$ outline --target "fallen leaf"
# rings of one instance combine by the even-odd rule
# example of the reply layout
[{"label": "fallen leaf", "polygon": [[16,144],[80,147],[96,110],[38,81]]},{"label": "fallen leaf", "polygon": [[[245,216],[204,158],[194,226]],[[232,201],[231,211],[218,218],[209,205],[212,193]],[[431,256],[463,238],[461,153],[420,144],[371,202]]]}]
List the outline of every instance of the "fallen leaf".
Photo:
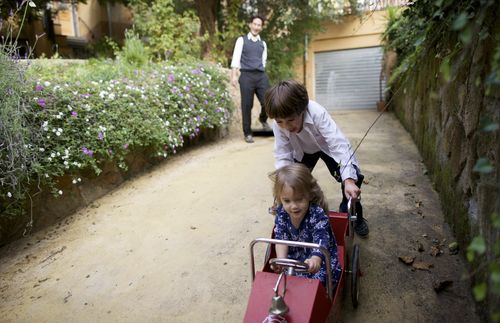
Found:
[{"label": "fallen leaf", "polygon": [[416,249],[420,252],[423,252],[425,250],[423,244],[419,242],[418,244],[418,248]]},{"label": "fallen leaf", "polygon": [[459,249],[459,246],[457,242],[453,242],[449,244],[448,247],[450,255],[454,255],[458,253]]},{"label": "fallen leaf", "polygon": [[191,231],[192,230],[196,230],[198,228],[194,226],[190,226]]},{"label": "fallen leaf", "polygon": [[430,255],[434,256],[435,257],[436,257],[442,253],[444,252],[440,249],[440,247],[438,246],[432,246],[430,251]]},{"label": "fallen leaf", "polygon": [[408,265],[412,264],[414,261],[415,257],[413,256],[398,256],[398,259],[402,262]]},{"label": "fallen leaf", "polygon": [[433,266],[433,264],[424,262],[414,262],[412,265],[413,268],[420,270],[425,270],[429,271]]}]

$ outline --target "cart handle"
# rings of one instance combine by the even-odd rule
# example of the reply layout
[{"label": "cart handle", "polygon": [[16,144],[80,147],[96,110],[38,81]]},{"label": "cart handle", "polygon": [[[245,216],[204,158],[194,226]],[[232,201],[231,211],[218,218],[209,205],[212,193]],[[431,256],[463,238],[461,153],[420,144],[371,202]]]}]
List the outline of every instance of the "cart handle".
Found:
[{"label": "cart handle", "polygon": [[353,203],[352,199],[350,196],[348,202],[347,207],[349,218],[351,221],[355,221],[357,219],[356,210],[356,206],[355,208],[356,203]]},{"label": "cart handle", "polygon": [[254,247],[255,244],[260,243],[274,244],[281,245],[285,245],[295,247],[300,247],[314,249],[319,249],[325,257],[326,270],[327,274],[327,282],[326,287],[328,296],[330,300],[333,300],[332,276],[331,269],[331,261],[330,254],[328,249],[318,244],[303,242],[292,241],[272,239],[266,238],[258,238],[253,240],[250,244],[250,254],[251,272],[252,282],[254,281],[255,277]]}]

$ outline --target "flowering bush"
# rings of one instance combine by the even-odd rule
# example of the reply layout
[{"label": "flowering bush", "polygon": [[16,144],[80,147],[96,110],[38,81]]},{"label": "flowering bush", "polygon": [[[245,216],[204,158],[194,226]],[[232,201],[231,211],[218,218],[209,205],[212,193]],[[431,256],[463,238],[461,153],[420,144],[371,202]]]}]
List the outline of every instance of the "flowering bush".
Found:
[{"label": "flowering bush", "polygon": [[126,170],[125,156],[133,149],[146,148],[158,157],[165,158],[183,146],[185,139],[197,137],[202,129],[226,126],[234,106],[225,85],[227,80],[218,67],[202,64],[172,66],[165,63],[150,64],[140,70],[112,61],[90,61],[79,64],[50,64],[51,60],[40,60],[33,63],[27,71],[27,80],[33,80],[32,88],[22,95],[29,99],[30,104],[25,116],[30,121],[33,140],[26,143],[24,147],[31,158],[24,170],[32,181],[23,181],[17,188],[3,175],[12,173],[9,164],[1,164],[0,175],[0,213],[11,214],[16,212],[32,191],[34,182],[38,182],[52,189],[56,195],[64,194],[55,181],[61,175],[71,175],[74,185],[81,182],[80,172],[90,168],[98,175],[104,162],[111,161],[117,164],[121,169]]}]

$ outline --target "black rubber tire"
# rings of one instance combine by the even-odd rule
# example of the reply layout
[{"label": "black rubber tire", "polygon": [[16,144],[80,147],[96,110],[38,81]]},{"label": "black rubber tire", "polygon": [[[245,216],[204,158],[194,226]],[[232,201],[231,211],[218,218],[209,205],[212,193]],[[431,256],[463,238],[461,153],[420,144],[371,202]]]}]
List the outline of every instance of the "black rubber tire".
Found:
[{"label": "black rubber tire", "polygon": [[359,278],[361,274],[360,269],[360,254],[359,247],[356,243],[353,247],[351,267],[351,284],[350,288],[352,304],[354,308],[357,308],[359,299]]}]

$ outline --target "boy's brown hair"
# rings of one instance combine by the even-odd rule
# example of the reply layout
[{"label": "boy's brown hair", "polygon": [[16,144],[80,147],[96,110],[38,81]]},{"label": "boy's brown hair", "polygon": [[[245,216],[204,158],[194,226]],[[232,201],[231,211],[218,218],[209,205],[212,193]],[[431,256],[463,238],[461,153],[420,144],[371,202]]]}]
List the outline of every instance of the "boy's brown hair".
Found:
[{"label": "boy's brown hair", "polygon": [[306,110],[309,102],[309,99],[307,91],[304,85],[294,80],[284,80],[286,81],[281,81],[277,84],[271,87],[265,94],[265,109],[268,117],[273,119],[280,118],[287,118],[301,113]]}]

